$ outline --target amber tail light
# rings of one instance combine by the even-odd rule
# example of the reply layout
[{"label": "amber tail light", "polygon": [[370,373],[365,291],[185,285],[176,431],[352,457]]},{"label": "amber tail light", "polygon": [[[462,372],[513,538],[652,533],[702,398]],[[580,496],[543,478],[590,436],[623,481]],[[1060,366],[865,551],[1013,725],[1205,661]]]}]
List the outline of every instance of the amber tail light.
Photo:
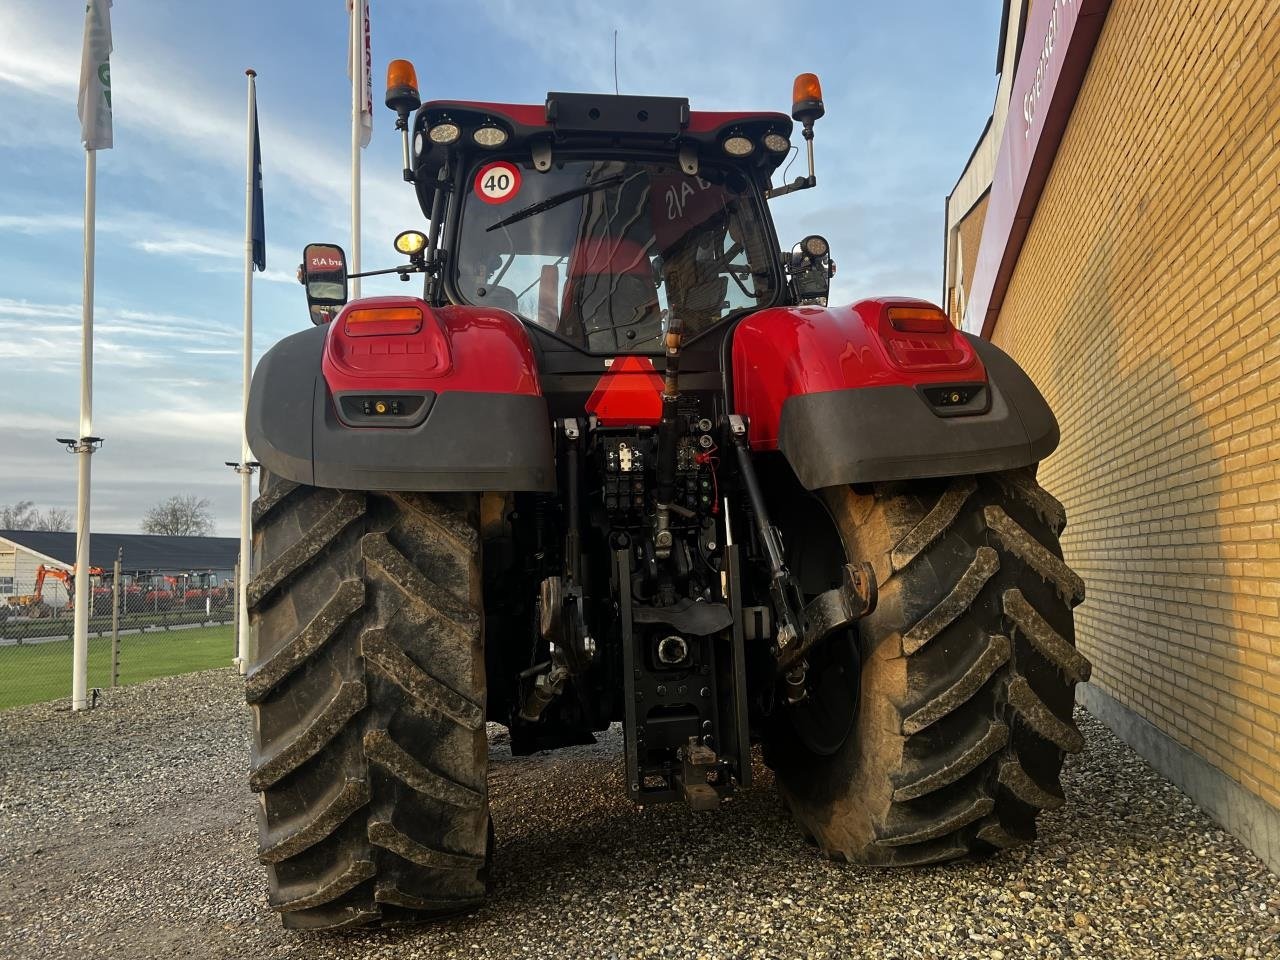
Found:
[{"label": "amber tail light", "polygon": [[946,333],[952,328],[948,316],[938,308],[897,306],[888,308],[887,317],[891,325],[895,330],[912,333]]},{"label": "amber tail light", "polygon": [[398,306],[396,307],[360,307],[348,310],[345,315],[345,332],[350,336],[355,337],[400,334],[414,334],[422,329],[423,316],[421,310],[416,307]]}]

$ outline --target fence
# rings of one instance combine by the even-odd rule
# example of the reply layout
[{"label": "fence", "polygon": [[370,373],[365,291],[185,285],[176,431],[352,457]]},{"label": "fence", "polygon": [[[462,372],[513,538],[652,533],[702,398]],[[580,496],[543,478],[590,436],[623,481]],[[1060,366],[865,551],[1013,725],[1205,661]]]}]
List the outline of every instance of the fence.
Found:
[{"label": "fence", "polygon": [[[183,578],[174,583],[144,583],[109,576],[96,578],[90,606],[88,688],[105,688],[230,664],[235,655],[235,591],[227,585],[211,586]],[[45,581],[39,590],[34,582],[15,584],[12,596],[0,597],[0,708],[70,697],[72,671],[73,604],[63,584]]]}]

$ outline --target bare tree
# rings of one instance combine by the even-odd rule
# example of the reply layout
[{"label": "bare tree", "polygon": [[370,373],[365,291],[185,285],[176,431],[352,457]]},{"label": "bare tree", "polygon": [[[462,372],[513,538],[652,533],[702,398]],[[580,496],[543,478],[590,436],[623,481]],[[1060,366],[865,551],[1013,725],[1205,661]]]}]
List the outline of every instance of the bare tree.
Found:
[{"label": "bare tree", "polygon": [[22,500],[12,504],[6,504],[0,505],[0,529],[21,530],[30,530],[36,514],[34,501]]},{"label": "bare tree", "polygon": [[0,529],[39,531],[69,531],[73,529],[73,516],[68,510],[51,507],[42,512],[35,507],[34,501],[23,500],[15,503],[0,505]]},{"label": "bare tree", "polygon": [[209,499],[189,495],[175,495],[149,509],[142,520],[141,528],[144,533],[159,535],[188,536],[208,536],[215,528]]},{"label": "bare tree", "polygon": [[69,510],[50,507],[42,513],[36,513],[33,517],[33,524],[30,529],[40,531],[63,532],[73,530],[73,517]]}]

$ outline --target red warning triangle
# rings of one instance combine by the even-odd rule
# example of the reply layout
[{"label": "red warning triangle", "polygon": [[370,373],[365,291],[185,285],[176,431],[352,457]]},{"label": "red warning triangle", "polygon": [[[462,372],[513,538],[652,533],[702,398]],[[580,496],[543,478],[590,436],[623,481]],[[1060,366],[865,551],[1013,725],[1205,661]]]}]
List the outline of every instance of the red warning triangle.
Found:
[{"label": "red warning triangle", "polygon": [[648,357],[626,356],[615,360],[606,373],[601,377],[586,404],[587,413],[595,415],[601,426],[655,426],[661,421],[663,380]]}]

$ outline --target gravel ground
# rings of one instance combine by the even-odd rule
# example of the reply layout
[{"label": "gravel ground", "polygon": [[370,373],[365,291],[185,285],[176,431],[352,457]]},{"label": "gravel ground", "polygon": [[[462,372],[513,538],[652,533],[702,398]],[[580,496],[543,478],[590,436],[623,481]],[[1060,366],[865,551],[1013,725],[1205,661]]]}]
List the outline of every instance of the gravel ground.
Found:
[{"label": "gravel ground", "polygon": [[722,812],[696,816],[675,805],[638,810],[622,799],[620,734],[612,732],[597,745],[531,758],[511,759],[495,727],[490,791],[498,840],[496,887],[487,907],[467,917],[431,927],[338,936],[286,933],[266,906],[264,877],[255,859],[254,802],[246,787],[246,719],[235,674],[218,670],[109,691],[103,706],[83,716],[49,704],[0,712],[0,958],[127,957],[361,958],[462,957],[722,958],[967,957],[1280,957],[1280,880],[1087,714],[1081,717],[1087,751],[1069,760],[1064,778],[1071,803],[1042,819],[1038,845],[983,862],[885,874],[821,860],[790,823],[766,770]]}]

